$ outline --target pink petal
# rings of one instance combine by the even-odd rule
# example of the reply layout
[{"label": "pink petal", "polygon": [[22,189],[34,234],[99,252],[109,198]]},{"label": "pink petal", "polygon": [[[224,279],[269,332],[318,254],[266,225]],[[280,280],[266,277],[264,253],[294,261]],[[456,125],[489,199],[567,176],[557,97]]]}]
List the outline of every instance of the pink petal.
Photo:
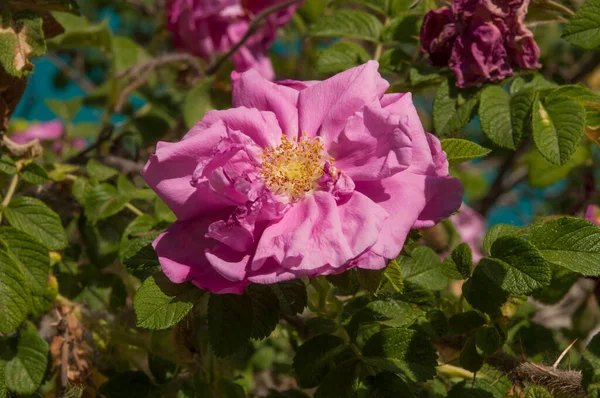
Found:
[{"label": "pink petal", "polygon": [[206,129],[196,126],[188,133],[189,137],[175,143],[158,142],[155,154],[151,156],[141,173],[148,184],[165,202],[180,220],[188,219],[204,214],[209,214],[217,210],[236,205],[232,202],[219,196],[211,190],[208,181],[202,182],[193,187],[191,183],[193,174],[198,164],[211,157],[215,146],[226,136],[226,129],[223,123],[219,122]]},{"label": "pink petal", "polygon": [[55,121],[44,122],[33,125],[24,131],[10,136],[10,139],[15,142],[21,144],[27,143],[35,139],[39,139],[41,141],[49,141],[58,139],[62,136],[64,129],[64,125],[59,120],[53,120]]},{"label": "pink petal", "polygon": [[458,179],[451,177],[429,177],[425,189],[427,202],[418,219],[415,223],[414,228],[432,227],[443,219],[447,218],[460,207],[464,192],[464,188],[462,184]]},{"label": "pink petal", "polygon": [[383,222],[389,216],[382,208],[376,205],[363,195],[357,193],[350,195],[348,199],[338,204],[330,193],[317,191],[299,201],[278,222],[273,222],[265,229],[259,242],[251,267],[253,271],[260,269],[269,258],[273,258],[284,268],[307,271],[329,265],[334,268],[339,267],[362,252],[376,241]]},{"label": "pink petal", "polygon": [[473,256],[473,260],[476,264],[484,255],[482,250],[483,240],[486,230],[486,222],[482,215],[470,207],[463,203],[460,208],[459,213],[449,217],[460,236],[462,241],[468,244],[472,251]]},{"label": "pink petal", "polygon": [[335,140],[344,127],[348,118],[364,106],[380,99],[390,85],[378,73],[378,62],[370,61],[365,64],[348,70],[319,83],[307,88],[300,92],[298,101],[299,121],[300,132],[313,136],[322,136],[326,145]]},{"label": "pink petal", "polygon": [[186,281],[191,281],[198,286],[215,293],[227,293],[242,294],[248,283],[244,281],[232,281],[226,278],[217,271],[208,260],[205,254],[206,250],[214,249],[215,241],[203,237],[211,219],[193,219],[184,221],[178,221],[171,225],[167,231],[157,237],[153,244],[163,271],[170,280],[175,283],[182,283]]},{"label": "pink petal", "polygon": [[284,79],[286,80],[280,80],[275,82],[276,84],[287,87],[292,88],[298,91],[301,91],[316,84],[320,83],[320,81],[300,81],[288,79]]},{"label": "pink petal", "polygon": [[377,270],[385,268],[387,263],[386,259],[370,250],[364,253],[357,258],[352,261],[352,265],[359,268],[373,270]]},{"label": "pink petal", "polygon": [[274,113],[277,119],[283,133],[290,137],[296,137],[298,133],[298,113],[296,105],[298,100],[298,93],[296,90],[267,81],[256,70],[250,70],[240,74],[232,72],[233,98],[233,107],[242,107],[255,108],[261,111],[269,111]]}]

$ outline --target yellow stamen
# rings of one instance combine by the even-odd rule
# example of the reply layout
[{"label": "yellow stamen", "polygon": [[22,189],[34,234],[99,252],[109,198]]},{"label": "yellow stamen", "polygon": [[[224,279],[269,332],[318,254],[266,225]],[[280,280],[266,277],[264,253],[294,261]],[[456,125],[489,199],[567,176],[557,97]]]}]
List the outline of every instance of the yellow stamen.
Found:
[{"label": "yellow stamen", "polygon": [[318,186],[318,182],[324,171],[323,167],[326,161],[333,162],[333,159],[325,157],[324,143],[319,137],[311,138],[304,135],[298,140],[290,141],[286,136],[282,136],[282,141],[279,146],[266,148],[262,155],[263,161],[261,175],[265,183],[274,194],[284,194],[295,199],[301,197]]}]

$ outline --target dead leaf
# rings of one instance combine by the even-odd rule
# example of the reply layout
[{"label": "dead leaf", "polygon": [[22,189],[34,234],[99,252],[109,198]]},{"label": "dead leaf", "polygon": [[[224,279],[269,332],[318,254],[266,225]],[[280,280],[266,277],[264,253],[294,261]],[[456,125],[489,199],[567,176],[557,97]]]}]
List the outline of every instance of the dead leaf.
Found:
[{"label": "dead leaf", "polygon": [[600,127],[594,127],[586,126],[586,128],[585,133],[588,138],[597,145],[600,146]]},{"label": "dead leaf", "polygon": [[0,26],[0,34],[7,34],[15,39],[14,46],[14,53],[13,65],[17,71],[30,70],[34,67],[29,60],[29,55],[34,51],[27,41],[27,26],[23,25],[18,28],[12,20],[7,28]]}]

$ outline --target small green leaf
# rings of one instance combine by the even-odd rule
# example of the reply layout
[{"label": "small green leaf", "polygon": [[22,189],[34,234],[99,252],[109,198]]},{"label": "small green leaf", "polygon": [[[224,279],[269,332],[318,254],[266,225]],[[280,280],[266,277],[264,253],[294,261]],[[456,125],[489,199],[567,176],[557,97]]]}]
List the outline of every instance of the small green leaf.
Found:
[{"label": "small green leaf", "polygon": [[424,381],[432,378],[436,375],[437,357],[437,353],[425,335],[414,330],[403,328],[392,328],[382,330],[371,337],[366,343],[363,348],[363,361],[369,365],[379,369],[402,374],[408,379],[416,381]]},{"label": "small green leaf", "polygon": [[192,88],[190,90],[186,96],[183,107],[183,114],[186,127],[191,128],[204,117],[207,112],[215,109],[211,99],[211,91],[215,79],[214,76],[202,80]]},{"label": "small green leaf", "polygon": [[600,276],[600,228],[592,223],[583,219],[568,217],[564,217],[546,223],[534,230],[530,236],[531,243],[537,247],[544,258],[549,262],[586,276]]},{"label": "small green leaf", "polygon": [[506,90],[499,86],[488,86],[482,90],[480,98],[479,113],[482,129],[486,136],[495,144],[503,148],[514,149],[519,145],[522,138],[512,127],[511,123],[506,123],[511,117],[510,96]]},{"label": "small green leaf", "polygon": [[484,362],[484,358],[479,355],[476,346],[476,340],[475,336],[471,336],[467,341],[460,352],[459,363],[461,367],[472,372],[476,372],[480,370]]},{"label": "small green leaf", "polygon": [[448,135],[449,133],[458,131],[474,117],[477,105],[479,101],[477,94],[471,90],[460,90],[454,87],[454,82],[447,80],[441,84],[436,93],[433,104],[433,121],[435,132],[438,137],[442,137]]},{"label": "small green leaf", "polygon": [[495,315],[499,313],[502,305],[507,301],[508,294],[504,291],[487,276],[482,267],[479,266],[474,269],[473,275],[467,280],[463,286],[463,294],[465,298],[469,303],[474,308],[491,315]]},{"label": "small green leaf", "polygon": [[83,97],[79,97],[66,100],[63,99],[59,100],[46,99],[44,102],[56,116],[65,121],[72,121],[78,113],[83,103]]},{"label": "small green leaf", "polygon": [[382,282],[383,270],[373,270],[358,268],[357,273],[358,281],[361,287],[369,293],[376,294]]},{"label": "small green leaf", "polygon": [[0,157],[0,171],[6,174],[7,174],[11,175],[16,173],[17,169],[15,161],[9,156],[3,153]]},{"label": "small green leaf", "polygon": [[531,87],[530,88],[524,89],[512,95],[510,99],[510,117],[513,134],[517,137],[523,138],[532,130],[532,109],[536,96],[536,92],[535,88]]},{"label": "small green leaf", "polygon": [[497,284],[506,291],[517,294],[528,294],[535,290],[549,285],[552,273],[549,265],[542,256],[539,250],[531,243],[519,237],[511,236],[505,236],[496,240],[492,246],[491,253],[493,258],[485,258],[480,261],[479,265],[493,282]]},{"label": "small green leaf", "polygon": [[391,260],[387,265],[384,272],[384,276],[392,287],[392,289],[398,293],[402,293],[404,289],[404,285],[402,273],[400,266],[397,261]]},{"label": "small green leaf", "polygon": [[477,330],[476,337],[476,346],[478,354],[483,356],[487,356],[492,354],[498,350],[502,345],[502,339],[497,329],[494,325],[485,325]]},{"label": "small green leaf", "polygon": [[554,90],[552,94],[556,96],[569,98],[578,102],[583,105],[586,111],[586,126],[596,127],[600,126],[600,95],[580,84],[576,85],[570,85],[562,86]]},{"label": "small green leaf", "polygon": [[157,197],[154,203],[154,213],[156,217],[160,220],[170,223],[176,222],[177,218],[170,208],[165,204],[163,200]]},{"label": "small green leaf", "polygon": [[393,397],[414,398],[414,395],[407,384],[403,379],[391,372],[381,372],[376,375],[372,392],[369,398],[389,398]]},{"label": "small green leaf", "polygon": [[31,299],[29,287],[25,276],[21,268],[18,264],[6,251],[0,250],[0,309],[0,333],[6,334],[16,329],[25,319],[31,307]]},{"label": "small green leaf", "polygon": [[418,317],[423,315],[422,311],[414,309],[407,303],[399,301],[389,300],[377,300],[369,303],[355,314],[352,318],[348,326],[348,331],[351,336],[355,336],[360,324],[374,324],[395,327],[409,326],[416,321]]},{"label": "small green leaf", "polygon": [[537,300],[545,304],[557,304],[568,292],[571,288],[581,277],[579,273],[572,272],[567,269],[551,263],[552,269],[552,278],[549,286],[533,292],[532,296]]},{"label": "small green leaf", "polygon": [[129,201],[128,197],[121,196],[113,185],[107,184],[101,184],[97,185],[91,186],[86,190],[85,196],[84,209],[86,216],[90,221],[95,222],[108,218],[120,212],[126,206]]},{"label": "small green leaf", "polygon": [[358,383],[358,379],[360,368],[357,360],[350,360],[341,364],[337,367],[325,377],[315,393],[314,398],[338,398],[342,397],[347,398],[357,398]]},{"label": "small green leaf", "polygon": [[410,257],[404,256],[399,256],[396,260],[400,266],[404,281],[409,281],[420,285],[428,289],[435,290],[441,290],[445,288],[450,280],[444,275],[439,256],[431,249],[425,246],[421,246],[413,250]]},{"label": "small green leaf", "polygon": [[483,246],[486,253],[491,253],[491,249],[494,242],[499,238],[505,236],[514,236],[518,235],[522,228],[506,224],[498,224],[490,228],[486,234],[484,238]]},{"label": "small green leaf", "polygon": [[256,339],[263,339],[269,336],[276,327],[279,321],[280,314],[278,298],[270,287],[266,285],[251,284],[247,289],[247,293],[250,297],[252,303],[253,313],[253,322],[251,338]]},{"label": "small green leaf", "polygon": [[455,280],[466,279],[471,275],[473,265],[471,249],[467,243],[461,243],[452,251],[451,255],[446,258],[442,264],[443,268],[442,272],[448,277]]},{"label": "small green leaf", "polygon": [[8,74],[20,78],[32,72],[33,68],[30,58],[34,56],[43,55],[46,51],[46,46],[42,26],[42,19],[40,15],[34,12],[26,11],[12,13],[8,12],[3,14],[2,23],[0,27],[0,64]]},{"label": "small green leaf", "polygon": [[33,394],[39,387],[43,379],[48,363],[48,353],[49,351],[48,344],[38,335],[34,325],[28,324],[25,330],[21,332],[18,342],[16,356],[11,359],[6,363],[5,372],[6,384],[9,390],[13,391],[19,394]]},{"label": "small green leaf", "polygon": [[302,280],[296,279],[297,280],[286,281],[271,285],[270,286],[279,300],[280,309],[283,314],[287,316],[292,316],[302,313],[307,305],[307,293],[305,284]]},{"label": "small green leaf", "polygon": [[50,40],[48,44],[56,48],[96,48],[108,55],[112,55],[112,35],[107,23],[109,22],[105,21],[95,24],[90,24],[86,18],[59,12],[54,12],[53,17],[65,28],[65,33],[57,36]]},{"label": "small green leaf", "polygon": [[303,388],[310,388],[318,386],[329,372],[334,369],[336,365],[352,357],[352,351],[348,345],[339,337],[331,335],[319,335],[307,341],[300,346],[293,361],[293,366],[299,386]]},{"label": "small green leaf", "polygon": [[117,170],[110,167],[106,166],[92,158],[87,162],[86,169],[88,176],[96,181],[101,182],[115,176],[119,174]]},{"label": "small green leaf", "polygon": [[134,296],[133,304],[137,319],[137,326],[149,329],[156,330],[166,329],[175,325],[181,321],[199,300],[204,293],[204,291],[189,283],[176,285],[171,282],[162,274],[155,274],[145,280]]},{"label": "small green leaf", "polygon": [[72,187],[72,193],[74,197],[81,205],[85,205],[86,192],[91,186],[87,179],[83,177],[77,177],[74,181]]},{"label": "small green leaf", "polygon": [[340,10],[336,10],[333,14],[320,18],[316,23],[312,25],[308,35],[315,37],[343,37],[355,39],[360,39],[374,42],[378,42],[380,38],[383,26],[377,17],[368,13],[356,10],[344,9]]},{"label": "small green leaf", "polygon": [[571,99],[564,97],[559,94],[552,93],[545,98],[543,104],[538,95],[534,103],[532,112],[533,114],[533,136],[535,144],[545,158],[550,162],[554,164],[561,165],[565,164],[571,157],[577,148],[584,134],[586,124],[585,119],[585,108],[579,103]]},{"label": "small green leaf", "polygon": [[49,250],[60,250],[65,248],[68,244],[66,234],[58,215],[40,200],[30,197],[19,197],[11,201],[8,207],[4,209],[5,216],[10,225],[33,236],[45,245]]},{"label": "small green leaf", "polygon": [[5,361],[3,360],[1,361],[0,362],[0,398],[6,398],[8,392],[5,381]]},{"label": "small green leaf", "polygon": [[121,253],[122,262],[126,269],[136,277],[143,280],[149,276],[160,270],[160,264],[156,253],[152,246],[152,242],[156,239],[158,233],[151,233],[140,238],[131,240],[127,242],[125,247]]},{"label": "small green leaf", "polygon": [[216,355],[220,357],[225,357],[235,354],[246,342],[251,337],[253,324],[253,309],[251,300],[248,294],[245,293],[240,295],[232,294],[211,294],[209,299],[208,312],[209,336],[212,347]]},{"label": "small green leaf", "polygon": [[449,138],[441,140],[442,148],[446,153],[448,161],[451,165],[455,165],[478,158],[484,157],[492,152],[490,150],[470,141],[462,139]]},{"label": "small green leaf", "polygon": [[315,67],[318,72],[326,74],[331,73],[338,73],[348,69],[362,64],[368,61],[370,57],[364,47],[356,43],[350,42],[340,42],[320,52],[315,63]]},{"label": "small green leaf", "polygon": [[19,176],[24,180],[32,184],[41,184],[49,180],[49,176],[45,169],[41,166],[35,163],[30,163],[23,167],[19,172]]},{"label": "small green leaf", "polygon": [[544,388],[539,386],[531,386],[528,390],[525,396],[525,398],[550,398],[554,397]]},{"label": "small green leaf", "polygon": [[592,50],[600,47],[600,0],[587,0],[577,11],[575,15],[570,18],[562,34],[563,38],[573,44],[586,49]]}]

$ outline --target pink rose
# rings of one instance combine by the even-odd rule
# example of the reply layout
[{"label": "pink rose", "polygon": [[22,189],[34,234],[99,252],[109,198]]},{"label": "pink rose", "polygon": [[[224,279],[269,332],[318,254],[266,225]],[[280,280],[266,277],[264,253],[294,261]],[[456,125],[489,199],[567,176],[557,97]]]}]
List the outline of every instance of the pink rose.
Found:
[{"label": "pink rose", "polygon": [[584,218],[589,221],[597,225],[600,225],[600,218],[598,215],[598,207],[594,205],[589,205],[586,210]]},{"label": "pink rose", "polygon": [[20,144],[24,144],[37,139],[41,142],[46,141],[53,141],[62,137],[64,130],[63,123],[57,120],[53,120],[53,121],[38,123],[21,132],[11,135],[10,138],[13,142]]},{"label": "pink rose", "polygon": [[[218,54],[227,52],[242,39],[249,29],[251,17],[259,13],[266,8],[282,2],[282,0],[169,0],[167,4],[168,24],[168,29],[173,33],[175,46],[181,49],[210,61]],[[267,55],[267,51],[275,37],[277,28],[289,22],[298,4],[294,4],[270,16],[264,25],[247,40],[244,45],[233,54],[231,59],[237,71],[243,72],[253,68],[259,71],[264,78],[271,80],[275,77],[272,64]]]},{"label": "pink rose", "polygon": [[233,75],[233,109],[210,112],[177,143],[160,142],[142,172],[143,177],[178,217],[177,221],[153,243],[165,274],[175,283],[188,281],[216,293],[241,293],[250,282],[266,284],[307,276],[338,274],[354,267],[377,269],[385,267],[386,261],[398,255],[411,228],[429,227],[447,217],[460,206],[463,190],[461,183],[448,175],[448,162],[438,139],[424,131],[410,94],[384,94],[390,85],[377,72],[378,62],[372,62],[346,71],[322,82],[287,82],[283,85],[269,82],[254,71]]},{"label": "pink rose", "polygon": [[486,231],[486,223],[484,218],[476,211],[463,203],[460,208],[459,213],[450,217],[451,220],[462,241],[468,244],[472,251],[474,264],[479,262],[479,261],[484,255],[482,248],[483,246],[483,241]]}]

